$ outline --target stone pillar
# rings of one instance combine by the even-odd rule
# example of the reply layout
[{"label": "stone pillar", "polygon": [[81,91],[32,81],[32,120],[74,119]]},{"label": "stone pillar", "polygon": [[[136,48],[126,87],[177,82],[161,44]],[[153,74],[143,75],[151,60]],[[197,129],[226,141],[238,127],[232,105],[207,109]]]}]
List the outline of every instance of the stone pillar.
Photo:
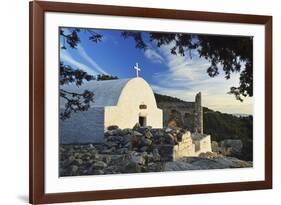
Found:
[{"label": "stone pillar", "polygon": [[195,109],[194,118],[195,116],[194,123],[194,132],[203,134],[203,110],[202,103],[201,92],[200,92],[196,94],[195,101]]}]

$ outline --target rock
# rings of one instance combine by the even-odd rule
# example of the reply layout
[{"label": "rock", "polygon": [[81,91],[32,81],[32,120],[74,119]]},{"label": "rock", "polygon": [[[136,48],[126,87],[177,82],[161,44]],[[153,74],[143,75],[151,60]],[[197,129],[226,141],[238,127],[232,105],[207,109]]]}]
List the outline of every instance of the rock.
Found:
[{"label": "rock", "polygon": [[73,148],[77,150],[78,149],[80,149],[80,146],[78,145],[74,145]]},{"label": "rock", "polygon": [[199,157],[211,159],[218,157],[218,154],[215,152],[208,152],[204,153],[200,153],[199,156]]},{"label": "rock", "polygon": [[133,128],[135,130],[141,127],[140,123],[136,123]]},{"label": "rock", "polygon": [[94,167],[98,169],[102,169],[108,166],[107,165],[105,162],[101,161],[96,161],[93,165]]},{"label": "rock", "polygon": [[157,161],[156,162],[161,160],[161,157],[158,151],[158,149],[153,149],[152,156],[153,154],[153,161]]},{"label": "rock", "polygon": [[62,153],[66,151],[67,150],[63,147],[59,147],[59,152]]},{"label": "rock", "polygon": [[198,170],[201,168],[198,166],[194,165],[181,161],[172,161],[174,162],[169,162],[165,163],[164,167],[164,171],[175,171],[192,170]]},{"label": "rock", "polygon": [[146,126],[142,127],[148,129],[146,130],[151,130],[152,128],[152,126]]},{"label": "rock", "polygon": [[159,138],[164,137],[165,133],[166,132],[162,129],[155,129],[151,130],[151,132],[153,135],[154,136]]},{"label": "rock", "polygon": [[109,130],[105,132],[104,135],[105,137],[112,136],[113,136],[113,131],[111,130]]},{"label": "rock", "polygon": [[220,146],[222,150],[222,153],[225,155],[233,156],[238,155],[240,155],[243,147],[243,144],[241,140],[237,140],[228,139],[224,140],[220,142]]},{"label": "rock", "polygon": [[141,153],[142,152],[146,152],[148,149],[148,147],[146,146],[144,146],[140,148]]},{"label": "rock", "polygon": [[140,143],[139,146],[144,146],[148,144],[148,139],[146,139],[143,135],[140,139]]},{"label": "rock", "polygon": [[241,168],[252,167],[252,162],[243,161],[236,158],[230,157],[218,157],[220,158],[216,158],[215,161],[228,167],[229,168]]},{"label": "rock", "polygon": [[122,130],[118,128],[116,129],[106,131],[104,135],[106,136],[104,137],[112,136],[116,136],[121,135],[122,131]]},{"label": "rock", "polygon": [[121,154],[125,154],[128,153],[129,149],[127,148],[121,148],[117,150],[117,153]]},{"label": "rock", "polygon": [[139,137],[143,136],[143,134],[137,131],[133,131],[132,135],[134,136],[138,136]]},{"label": "rock", "polygon": [[159,140],[159,144],[166,144],[166,139],[163,137],[162,136]]},{"label": "rock", "polygon": [[152,163],[148,163],[146,169],[147,172],[159,172],[164,171],[163,165],[162,163],[158,163],[150,162]]},{"label": "rock", "polygon": [[198,156],[198,159],[190,164],[200,167],[200,169],[219,169],[230,168],[230,165],[225,163],[222,163],[218,161],[210,159],[204,158],[199,158]]},{"label": "rock", "polygon": [[68,161],[72,162],[73,161],[75,160],[75,157],[73,156],[69,156]]},{"label": "rock", "polygon": [[97,154],[98,152],[98,150],[94,149],[90,149],[89,151],[89,155],[90,153],[92,157],[93,156]]},{"label": "rock", "polygon": [[213,152],[220,152],[219,146],[218,142],[214,141],[211,142],[211,147]]},{"label": "rock", "polygon": [[101,156],[99,161],[102,161],[107,164],[108,163],[111,161],[111,156],[114,156],[112,155],[103,155]]},{"label": "rock", "polygon": [[83,155],[79,152],[75,152],[73,156],[76,158],[81,158],[82,156]]},{"label": "rock", "polygon": [[117,169],[117,166],[109,166],[102,170],[104,173],[105,174],[116,174],[117,172],[116,173]]},{"label": "rock", "polygon": [[152,139],[153,137],[152,133],[150,131],[146,131],[148,132],[145,132],[144,136],[149,139]]},{"label": "rock", "polygon": [[115,129],[111,131],[114,136],[120,136],[122,132],[122,130],[118,128],[119,129]]},{"label": "rock", "polygon": [[90,170],[82,170],[81,176],[82,175],[88,175],[89,171]]},{"label": "rock", "polygon": [[139,155],[136,154],[138,153],[133,152],[131,155],[131,160],[129,161],[132,161],[136,163],[141,165],[145,164],[145,158],[143,156]]},{"label": "rock", "polygon": [[127,129],[122,129],[120,133],[121,136],[123,136],[131,134],[133,131],[132,129],[126,128]]},{"label": "rock", "polygon": [[175,137],[170,133],[169,133],[165,135],[165,142],[168,144],[175,144]]},{"label": "rock", "polygon": [[173,159],[174,145],[166,144],[160,144],[162,145],[158,145],[158,146],[154,148],[158,149],[159,154],[161,159],[161,161],[172,161]]},{"label": "rock", "polygon": [[87,161],[91,159],[91,154],[87,153],[86,153],[82,156],[82,160]]},{"label": "rock", "polygon": [[81,159],[75,159],[72,163],[72,164],[77,165],[82,165],[83,164],[83,160]]},{"label": "rock", "polygon": [[153,142],[151,139],[146,139],[145,143],[147,146],[151,146]]},{"label": "rock", "polygon": [[227,157],[219,156],[221,157],[212,158],[212,159],[197,157],[192,157],[188,158],[188,157],[184,160],[185,162],[197,166],[201,169],[216,169],[235,168],[239,168],[252,167],[252,163],[250,162],[240,160],[236,158],[231,157]]},{"label": "rock", "polygon": [[92,149],[96,149],[95,148],[93,144],[89,144],[88,147],[88,148]]},{"label": "rock", "polygon": [[140,155],[141,156],[145,159],[148,157],[148,153],[147,152],[144,152],[140,153]]},{"label": "rock", "polygon": [[137,163],[134,161],[129,161],[128,163],[123,166],[122,166],[120,170],[122,174],[123,173],[137,173],[141,172],[141,166]]},{"label": "rock", "polygon": [[129,141],[131,143],[133,136],[129,134],[123,136],[123,141],[122,139],[123,143],[123,144],[127,144]]},{"label": "rock", "polygon": [[117,143],[113,141],[109,141],[104,144],[108,147],[109,147],[109,148],[118,146],[118,141]]},{"label": "rock", "polygon": [[76,175],[78,171],[79,167],[76,165],[72,165],[71,168],[71,173],[72,175]]},{"label": "rock", "polygon": [[124,136],[122,136],[116,135],[118,136],[113,136],[111,137],[111,141],[113,141],[117,143],[120,143],[124,141]]},{"label": "rock", "polygon": [[133,136],[131,141],[132,147],[138,147],[140,145],[141,141],[141,137],[139,136]]},{"label": "rock", "polygon": [[[252,162],[240,160],[234,157],[227,157],[222,155],[217,152],[212,152],[202,153],[197,157],[184,157],[174,161],[173,154],[177,147],[173,146],[180,140],[184,143],[186,139],[185,135],[189,135],[185,129],[151,129],[146,127],[142,127],[137,129],[122,129],[116,128],[109,130],[104,143],[77,145],[61,145],[59,150],[60,158],[60,165],[59,170],[60,176],[94,175],[103,174],[110,174],[129,173],[146,172],[173,171],[201,169],[213,169],[234,168],[253,167]],[[239,152],[241,147],[238,142],[226,140],[221,143],[225,151]],[[219,144],[213,141],[212,144],[213,149]],[[218,149],[222,149],[220,146]]]},{"label": "rock", "polygon": [[107,129],[108,130],[114,130],[120,128],[116,125],[110,125],[112,126],[108,126]]},{"label": "rock", "polygon": [[131,142],[127,142],[124,146],[124,148],[127,148],[128,150],[132,149],[132,143]]},{"label": "rock", "polygon": [[105,167],[97,166],[94,165],[96,164],[92,164],[88,169],[87,171],[87,175],[90,175],[88,174],[93,175],[99,175],[104,174],[104,171]]},{"label": "rock", "polygon": [[172,129],[168,127],[168,128],[165,129],[165,132],[170,132],[174,129]]},{"label": "rock", "polygon": [[96,172],[100,175],[103,175],[104,173],[104,171],[103,170],[99,170]]},{"label": "rock", "polygon": [[109,154],[113,153],[115,149],[114,148],[113,146],[112,148],[108,149],[101,150],[100,153],[103,154]]},{"label": "rock", "polygon": [[149,129],[145,127],[139,127],[141,128],[136,128],[135,131],[137,131],[144,135],[148,130],[149,132]]}]

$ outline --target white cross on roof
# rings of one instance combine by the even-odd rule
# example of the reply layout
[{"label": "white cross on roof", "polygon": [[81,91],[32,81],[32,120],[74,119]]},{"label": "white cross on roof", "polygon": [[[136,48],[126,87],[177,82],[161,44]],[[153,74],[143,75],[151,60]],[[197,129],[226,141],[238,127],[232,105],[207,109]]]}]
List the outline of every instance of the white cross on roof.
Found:
[{"label": "white cross on roof", "polygon": [[136,70],[136,74],[138,78],[139,77],[139,73],[141,70],[137,62],[134,67],[134,69]]}]

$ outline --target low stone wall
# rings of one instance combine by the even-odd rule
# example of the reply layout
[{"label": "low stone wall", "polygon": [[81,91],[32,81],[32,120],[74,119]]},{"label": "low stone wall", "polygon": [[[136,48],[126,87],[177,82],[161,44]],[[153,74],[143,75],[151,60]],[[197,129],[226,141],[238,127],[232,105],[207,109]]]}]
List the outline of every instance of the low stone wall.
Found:
[{"label": "low stone wall", "polygon": [[[133,129],[119,129],[113,126],[110,130],[105,133],[107,144],[112,145],[117,143],[119,147],[124,147],[129,150],[140,152],[150,152],[156,149],[159,153],[161,157],[161,161],[171,161],[179,159],[183,157],[197,156],[203,152],[211,152],[211,142],[210,135],[198,134],[192,134],[188,131],[184,129],[173,129],[169,128],[163,129],[153,129],[150,127],[139,127],[137,126]],[[125,140],[125,143],[122,142]]]},{"label": "low stone wall", "polygon": [[174,149],[175,145],[167,144],[159,144],[161,145],[156,145],[155,148],[157,149],[160,156],[160,160],[163,161],[173,161],[174,159],[174,153],[175,153]]},{"label": "low stone wall", "polygon": [[194,156],[195,148],[194,144],[193,144],[190,132],[188,132],[184,134],[182,138],[182,141],[178,143],[179,144],[174,147],[174,160],[176,160],[182,157],[193,156]]},{"label": "low stone wall", "polygon": [[226,156],[240,156],[242,152],[243,147],[243,143],[242,140],[234,139],[226,139],[219,142],[219,143],[215,141],[212,142],[212,148],[214,152],[220,153]]},{"label": "low stone wall", "polygon": [[156,146],[159,152],[162,161],[173,161],[178,159],[182,157],[193,156],[194,156],[194,150],[195,148],[192,142],[192,140],[190,132],[185,132],[187,133],[183,133],[181,137],[181,140],[176,143],[178,144],[161,144]]},{"label": "low stone wall", "polygon": [[111,145],[117,145],[120,147],[139,152],[150,152],[156,149],[159,153],[161,157],[161,161],[172,161],[178,159],[182,157],[190,156],[194,156],[195,150],[194,145],[192,142],[191,133],[184,129],[174,129],[168,128],[160,129],[156,129],[149,127],[139,127],[137,126],[132,129],[120,129],[116,126],[111,126],[105,134],[106,144]]},{"label": "low stone wall", "polygon": [[62,176],[96,175],[112,174],[133,173],[155,172],[170,171],[196,170],[207,169],[217,169],[234,168],[253,167],[252,162],[243,161],[232,157],[228,157],[215,153],[203,153],[196,157],[184,157],[171,161],[161,161],[157,149],[154,149],[152,153],[131,151],[126,151],[122,148],[113,149],[109,153],[107,145],[95,144],[87,144],[83,145],[60,145],[59,154],[60,152],[59,163],[59,175]]},{"label": "low stone wall", "polygon": [[149,127],[140,127],[137,125],[132,129],[121,129],[116,126],[110,126],[104,134],[104,142],[101,150],[100,151],[101,154],[111,154],[115,155],[122,154],[126,154],[132,151],[139,153],[159,153],[160,157],[159,161],[163,162],[170,161],[174,161],[183,157],[197,156],[203,152],[211,152],[210,137],[203,135],[199,137],[192,134],[188,131],[184,129],[177,128],[173,129],[169,128],[159,128],[157,129]]},{"label": "low stone wall", "polygon": [[[243,161],[232,157],[225,157],[215,152],[209,152],[203,153],[202,150],[206,151],[211,150],[207,147],[210,140],[210,135],[202,135],[192,134],[188,131],[183,129],[153,129],[150,127],[136,127],[133,129],[120,129],[116,126],[112,126],[105,134],[105,143],[93,144],[60,144],[59,153],[59,176],[66,176],[93,175],[133,173],[172,171],[209,169],[233,168],[252,167],[252,163]],[[194,150],[197,145],[197,151]]]},{"label": "low stone wall", "polygon": [[202,153],[212,152],[211,140],[211,136],[206,134],[194,133],[192,133],[192,140],[195,147],[194,154],[193,156],[198,156]]},{"label": "low stone wall", "polygon": [[[194,150],[195,148],[193,142],[192,144],[192,140],[190,132],[187,132],[182,135],[182,139],[176,145],[172,145],[170,149],[173,150],[169,153],[165,153],[162,155],[160,154],[162,158],[167,158],[174,161],[180,158],[190,156],[194,156]],[[158,147],[158,150],[161,150],[166,146],[168,145],[162,145]],[[162,153],[161,151],[159,152]],[[168,161],[170,160],[165,160]],[[172,156],[169,156],[170,155]]]}]

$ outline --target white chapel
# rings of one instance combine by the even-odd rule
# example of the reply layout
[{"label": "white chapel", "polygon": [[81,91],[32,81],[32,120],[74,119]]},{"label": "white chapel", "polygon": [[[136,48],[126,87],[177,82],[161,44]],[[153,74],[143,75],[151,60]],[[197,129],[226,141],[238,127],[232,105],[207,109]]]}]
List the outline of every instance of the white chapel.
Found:
[{"label": "white chapel", "polygon": [[[86,111],[74,113],[70,118],[60,122],[60,143],[63,144],[86,143],[103,142],[104,138],[104,133],[110,125],[117,125],[120,129],[128,128],[132,128],[136,123],[140,123],[141,126],[151,126],[154,128],[163,128],[163,115],[162,110],[157,108],[157,106],[153,91],[147,82],[137,74],[137,77],[128,79],[107,80],[101,81],[91,81],[84,84],[78,88],[72,88],[80,92],[86,89],[94,93],[94,101],[89,109]],[[60,106],[64,106],[63,102],[61,102]]]}]

